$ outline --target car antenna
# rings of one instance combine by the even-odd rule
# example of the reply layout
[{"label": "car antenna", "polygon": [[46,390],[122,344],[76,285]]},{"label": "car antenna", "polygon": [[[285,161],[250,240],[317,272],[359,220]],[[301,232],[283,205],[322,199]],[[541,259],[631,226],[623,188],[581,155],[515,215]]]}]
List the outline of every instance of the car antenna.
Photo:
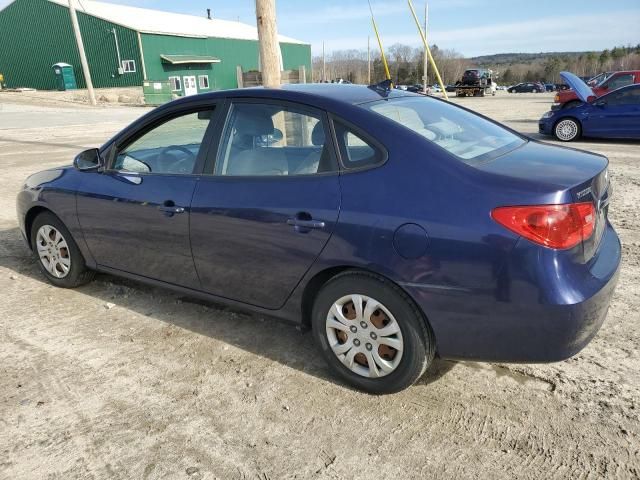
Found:
[{"label": "car antenna", "polygon": [[388,79],[376,84],[369,85],[368,88],[373,90],[382,96],[388,96],[392,89],[392,81],[391,79]]}]

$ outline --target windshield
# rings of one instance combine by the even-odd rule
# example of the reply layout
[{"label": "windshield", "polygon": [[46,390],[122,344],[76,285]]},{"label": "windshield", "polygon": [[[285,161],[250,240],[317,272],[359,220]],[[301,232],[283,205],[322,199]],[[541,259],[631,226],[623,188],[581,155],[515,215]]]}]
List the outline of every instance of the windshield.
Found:
[{"label": "windshield", "polygon": [[403,97],[387,100],[382,100],[362,105],[366,108],[398,123],[408,128],[451,153],[466,163],[470,164],[477,163],[494,158],[516,148],[525,143],[523,139],[500,126],[468,111],[454,106],[446,102],[422,97]]},{"label": "windshield", "polygon": [[604,72],[606,73],[602,73],[591,79],[587,82],[591,85],[599,86],[606,82],[611,76],[613,72]]}]

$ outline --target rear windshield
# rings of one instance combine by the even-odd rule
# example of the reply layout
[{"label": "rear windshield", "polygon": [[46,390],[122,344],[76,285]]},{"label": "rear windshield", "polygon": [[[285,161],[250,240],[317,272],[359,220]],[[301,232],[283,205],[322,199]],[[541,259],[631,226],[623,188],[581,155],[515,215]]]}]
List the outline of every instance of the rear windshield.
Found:
[{"label": "rear windshield", "polygon": [[481,117],[443,101],[421,97],[403,97],[386,100],[382,100],[362,105],[363,107],[394,121],[408,128],[432,142],[438,145],[468,164],[476,164],[494,158],[510,151],[522,145],[525,141],[520,137],[500,126]]}]

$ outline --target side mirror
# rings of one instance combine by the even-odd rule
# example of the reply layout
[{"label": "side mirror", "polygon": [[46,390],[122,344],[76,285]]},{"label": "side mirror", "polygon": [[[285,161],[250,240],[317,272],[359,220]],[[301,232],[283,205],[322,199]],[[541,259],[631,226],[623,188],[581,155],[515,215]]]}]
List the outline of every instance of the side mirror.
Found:
[{"label": "side mirror", "polygon": [[588,103],[593,103],[596,99],[597,101],[597,97],[593,95],[592,95],[588,97],[587,100]]},{"label": "side mirror", "polygon": [[75,157],[73,164],[76,169],[80,171],[88,172],[93,171],[100,171],[104,167],[104,163],[99,151],[96,147],[82,152]]}]

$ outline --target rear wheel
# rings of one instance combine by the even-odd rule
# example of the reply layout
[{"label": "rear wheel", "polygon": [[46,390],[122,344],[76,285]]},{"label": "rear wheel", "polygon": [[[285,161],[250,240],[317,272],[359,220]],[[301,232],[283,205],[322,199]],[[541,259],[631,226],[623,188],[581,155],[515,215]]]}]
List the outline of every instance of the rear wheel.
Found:
[{"label": "rear wheel", "polygon": [[31,228],[31,244],[33,253],[40,269],[51,283],[61,288],[74,288],[88,282],[93,279],[95,272],[87,269],[84,258],[67,228],[56,216],[49,212],[43,212],[36,217]]},{"label": "rear wheel", "polygon": [[554,134],[558,140],[565,142],[569,142],[575,140],[579,138],[581,134],[581,127],[578,121],[574,119],[570,118],[564,118],[557,122],[554,128]]},{"label": "rear wheel", "polygon": [[381,394],[397,392],[413,384],[424,372],[433,359],[435,352],[435,341],[428,325],[419,310],[401,289],[384,278],[366,272],[346,272],[335,277],[323,287],[315,301],[313,311],[313,327],[314,337],[331,370],[350,384],[362,390],[376,394]]}]

